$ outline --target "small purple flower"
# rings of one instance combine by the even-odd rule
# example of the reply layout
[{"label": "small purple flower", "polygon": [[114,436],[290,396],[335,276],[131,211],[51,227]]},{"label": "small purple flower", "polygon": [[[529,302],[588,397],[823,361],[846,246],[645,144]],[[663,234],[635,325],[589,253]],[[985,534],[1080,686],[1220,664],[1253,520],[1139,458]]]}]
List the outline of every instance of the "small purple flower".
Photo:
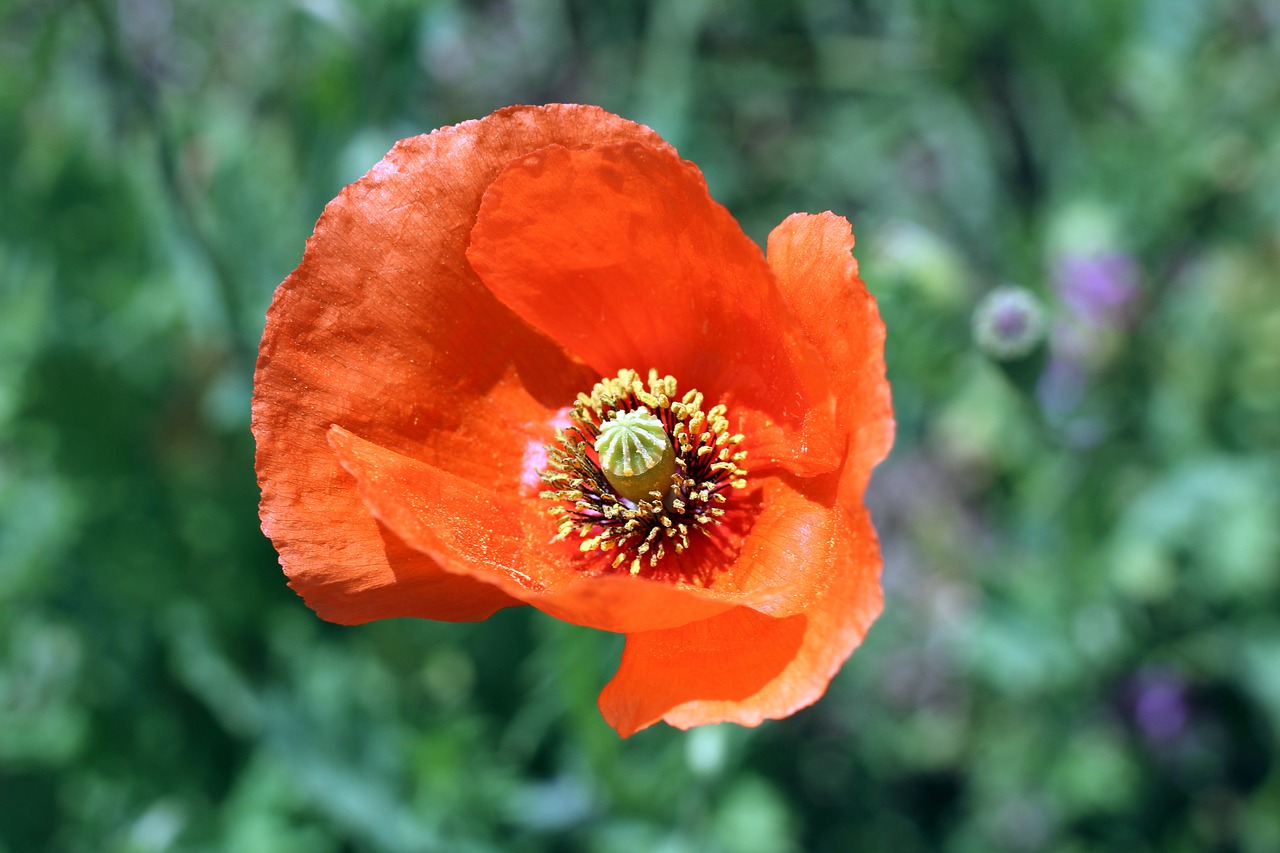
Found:
[{"label": "small purple flower", "polygon": [[1127,324],[1140,291],[1138,267],[1132,257],[1125,253],[1113,251],[1089,255],[1066,255],[1055,262],[1053,275],[1054,289],[1070,311],[1084,320],[1100,326],[1119,327]]},{"label": "small purple flower", "polygon": [[1073,253],[1062,255],[1053,264],[1053,289],[1064,309],[1057,316],[1050,338],[1050,361],[1038,384],[1037,395],[1046,413],[1059,418],[1065,417],[1082,403],[1095,379],[1116,356],[1123,344],[1124,334],[1133,321],[1141,290],[1139,269],[1134,259],[1127,253],[1113,250],[1090,253]]},{"label": "small purple flower", "polygon": [[1047,364],[1037,383],[1036,396],[1042,406],[1047,413],[1057,416],[1062,416],[1076,409],[1087,395],[1089,380],[1078,359],[1056,355]]},{"label": "small purple flower", "polygon": [[1188,687],[1181,675],[1170,670],[1161,669],[1146,671],[1138,674],[1132,686],[1132,713],[1135,724],[1149,742],[1159,745],[1167,744],[1175,740],[1186,728],[1189,717]]}]

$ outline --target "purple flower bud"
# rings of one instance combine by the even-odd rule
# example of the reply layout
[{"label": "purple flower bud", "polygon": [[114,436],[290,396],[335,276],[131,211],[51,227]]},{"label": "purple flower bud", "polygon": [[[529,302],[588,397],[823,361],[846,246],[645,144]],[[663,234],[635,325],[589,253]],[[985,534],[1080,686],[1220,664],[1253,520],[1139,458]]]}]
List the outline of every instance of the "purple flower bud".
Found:
[{"label": "purple flower bud", "polygon": [[1027,355],[1044,339],[1046,328],[1045,312],[1036,296],[1026,289],[1008,285],[991,290],[976,306],[972,319],[973,335],[979,347],[988,354],[1000,360],[1011,360]]}]

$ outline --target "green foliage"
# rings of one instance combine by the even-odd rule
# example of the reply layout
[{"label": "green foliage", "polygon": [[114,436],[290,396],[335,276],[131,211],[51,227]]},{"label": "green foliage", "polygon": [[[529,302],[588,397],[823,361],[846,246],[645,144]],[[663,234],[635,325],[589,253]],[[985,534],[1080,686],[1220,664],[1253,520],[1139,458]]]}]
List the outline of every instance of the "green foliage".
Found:
[{"label": "green foliage", "polygon": [[[748,3],[545,0],[198,3],[193,0],[57,0],[0,7],[0,851],[799,851],[1267,851],[1280,849],[1280,100],[1280,14],[1265,0],[1031,0],[758,0]],[[254,351],[272,288],[293,268],[322,205],[401,138],[517,102],[588,101],[651,124],[705,170],[713,189],[758,240],[791,211],[833,209],[853,219],[862,269],[886,316],[900,440],[869,493],[886,552],[887,613],[817,707],[757,729],[650,730],[620,742],[600,719],[593,698],[616,662],[620,639],[511,610],[477,626],[402,621],[342,629],[318,621],[286,587],[257,524],[248,405]],[[995,364],[973,344],[970,313],[982,294],[1010,282],[1037,293],[1050,316],[1049,342],[1022,361]]]}]

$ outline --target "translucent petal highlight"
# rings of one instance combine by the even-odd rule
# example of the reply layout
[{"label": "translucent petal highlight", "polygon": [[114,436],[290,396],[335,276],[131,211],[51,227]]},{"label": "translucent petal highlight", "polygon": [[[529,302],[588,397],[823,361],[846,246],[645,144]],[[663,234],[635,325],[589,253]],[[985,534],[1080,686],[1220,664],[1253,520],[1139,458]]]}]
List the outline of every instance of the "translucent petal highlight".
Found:
[{"label": "translucent petal highlight", "polygon": [[750,433],[755,465],[772,460],[805,477],[831,470],[840,463],[832,416],[834,402],[817,353],[786,309],[763,257],[728,213],[711,198],[699,171],[673,153],[638,144],[617,144],[577,150],[551,146],[511,164],[486,191],[467,254],[482,280],[504,304],[605,376],[642,365],[677,376],[685,388],[696,387],[711,400],[726,403],[741,420],[734,430]]},{"label": "translucent petal highlight", "polygon": [[841,490],[844,495],[859,501],[874,466],[886,456],[893,442],[894,424],[889,386],[885,376],[884,350],[885,330],[874,299],[858,275],[858,265],[851,253],[855,241],[848,220],[827,212],[820,214],[792,214],[771,232],[767,244],[767,256],[788,309],[820,352],[836,394],[840,424],[850,441],[844,472],[849,481]]}]

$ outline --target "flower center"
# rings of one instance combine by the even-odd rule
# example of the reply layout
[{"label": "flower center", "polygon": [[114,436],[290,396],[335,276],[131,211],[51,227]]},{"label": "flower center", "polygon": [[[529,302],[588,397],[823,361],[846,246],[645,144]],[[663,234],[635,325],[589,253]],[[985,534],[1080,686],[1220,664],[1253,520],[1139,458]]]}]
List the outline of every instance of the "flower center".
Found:
[{"label": "flower center", "polygon": [[602,425],[594,445],[602,472],[617,495],[635,502],[643,501],[652,491],[665,496],[675,470],[675,456],[671,442],[661,421],[642,406],[634,411],[614,411]]},{"label": "flower center", "polygon": [[725,516],[726,490],[746,488],[742,434],[731,435],[723,404],[703,412],[703,394],[692,389],[677,400],[677,382],[673,376],[660,377],[651,369],[646,386],[634,370],[621,370],[616,378],[601,380],[589,395],[580,393],[570,414],[571,425],[557,432],[555,441],[548,445],[548,468],[539,474],[549,488],[540,495],[556,503],[547,511],[558,520],[559,530],[553,541],[578,533],[582,552],[616,550],[612,568],[628,563],[632,575],[656,566],[669,550],[683,553],[695,531],[705,534]]}]

